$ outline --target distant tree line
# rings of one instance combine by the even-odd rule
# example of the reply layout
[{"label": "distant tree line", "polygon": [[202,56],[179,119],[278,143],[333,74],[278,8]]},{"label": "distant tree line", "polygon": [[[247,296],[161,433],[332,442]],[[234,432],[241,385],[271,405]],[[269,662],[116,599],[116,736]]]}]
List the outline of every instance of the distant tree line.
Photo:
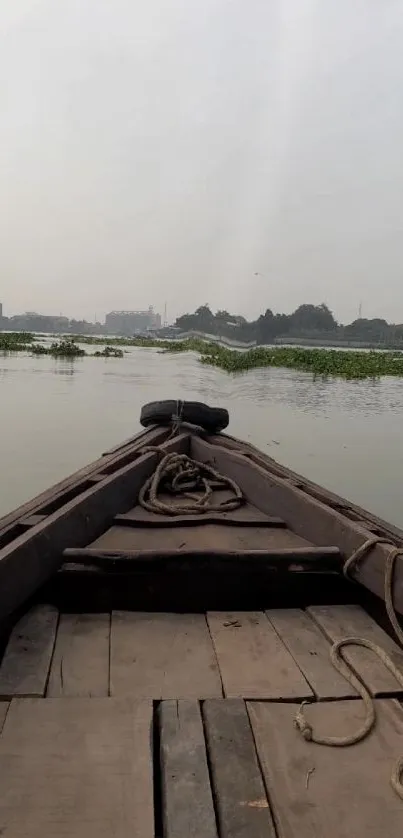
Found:
[{"label": "distant tree line", "polygon": [[319,305],[307,304],[300,305],[292,314],[274,314],[270,308],[256,320],[249,322],[241,316],[231,314],[225,310],[218,310],[215,315],[207,304],[201,306],[192,314],[186,314],[177,318],[175,326],[184,332],[195,331],[246,342],[255,341],[259,344],[270,344],[278,341],[297,340],[313,340],[321,342],[359,343],[403,347],[403,324],[388,324],[385,320],[378,318],[370,319],[360,318],[347,325],[338,324],[333,314],[325,303]]},{"label": "distant tree line", "polygon": [[[385,320],[378,318],[370,319],[360,318],[347,325],[338,324],[333,314],[325,303],[319,305],[307,304],[300,305],[292,314],[275,313],[269,308],[254,321],[247,321],[243,316],[231,314],[226,310],[219,310],[214,314],[208,304],[202,305],[192,314],[185,314],[176,319],[176,328],[183,332],[200,332],[247,343],[252,342],[263,344],[304,341],[308,342],[374,345],[392,348],[403,348],[403,324],[388,324]],[[104,324],[69,319],[65,317],[47,316],[30,312],[9,318],[0,316],[0,330],[55,333],[66,334],[98,335],[107,334],[107,330]]]}]

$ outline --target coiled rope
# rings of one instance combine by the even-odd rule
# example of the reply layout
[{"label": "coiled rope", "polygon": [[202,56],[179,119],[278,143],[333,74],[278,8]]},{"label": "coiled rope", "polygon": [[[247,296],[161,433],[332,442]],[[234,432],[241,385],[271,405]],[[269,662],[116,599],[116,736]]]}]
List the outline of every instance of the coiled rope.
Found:
[{"label": "coiled rope", "polygon": [[[314,733],[312,726],[304,716],[303,709],[308,702],[303,702],[294,718],[294,724],[306,741],[310,741],[320,745],[335,747],[345,747],[358,743],[368,736],[376,724],[376,714],[374,701],[365,683],[342,654],[342,649],[349,646],[357,645],[371,650],[379,657],[403,688],[403,675],[391,659],[380,646],[367,639],[353,636],[343,638],[333,644],[330,650],[330,659],[335,668],[357,691],[363,700],[366,711],[366,717],[361,727],[352,735],[343,737],[327,736],[320,736]],[[386,539],[378,537],[371,537],[358,548],[346,561],[343,568],[343,572],[346,578],[350,578],[351,569],[361,561],[376,544],[386,544],[392,548],[386,557],[384,580],[384,589],[385,603],[388,616],[399,642],[403,647],[403,631],[398,621],[393,602],[393,585],[395,564],[398,556],[403,555],[403,548],[398,548]],[[399,797],[403,800],[403,755],[398,760],[392,772],[390,780],[392,787]]]},{"label": "coiled rope", "polygon": [[[195,514],[202,514],[209,511],[226,512],[239,508],[244,503],[244,497],[240,488],[235,481],[228,477],[223,475],[210,465],[195,460],[185,454],[173,453],[166,454],[157,446],[150,446],[143,449],[142,453],[156,452],[163,457],[154,472],[146,481],[139,492],[139,505],[151,512],[168,515]],[[179,505],[173,502],[163,501],[158,497],[161,493],[174,495],[189,499],[189,503]],[[226,490],[232,491],[232,497],[220,502],[213,502],[213,491]]]},{"label": "coiled rope", "polygon": [[[166,454],[159,446],[148,446],[142,449],[142,454],[151,452],[159,454],[162,458],[152,475],[146,481],[139,492],[139,504],[148,511],[155,513],[175,516],[183,514],[202,514],[209,511],[226,512],[236,509],[244,503],[244,496],[239,486],[230,478],[221,474],[210,465],[195,460],[187,455],[174,452]],[[168,439],[170,440],[179,433],[183,420],[184,403],[177,399],[176,412],[172,417],[172,429]],[[190,503],[180,505],[163,501],[158,497],[161,493],[181,496],[188,499]],[[212,499],[214,490],[231,490],[233,496],[218,503],[214,503]]]}]

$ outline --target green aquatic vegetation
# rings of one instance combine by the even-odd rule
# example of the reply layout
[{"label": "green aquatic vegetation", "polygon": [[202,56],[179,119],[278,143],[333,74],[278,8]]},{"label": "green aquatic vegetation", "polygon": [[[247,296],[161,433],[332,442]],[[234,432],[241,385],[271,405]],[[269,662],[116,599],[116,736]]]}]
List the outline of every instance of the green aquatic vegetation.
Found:
[{"label": "green aquatic vegetation", "polygon": [[61,340],[51,344],[49,354],[53,357],[70,358],[81,357],[86,355],[85,350],[81,348],[71,340]]},{"label": "green aquatic vegetation", "polygon": [[164,354],[176,354],[190,351],[198,353],[203,364],[214,366],[230,373],[239,373],[258,368],[272,367],[302,370],[321,377],[334,376],[350,379],[378,378],[385,375],[403,376],[403,352],[351,351],[320,348],[307,348],[276,346],[257,346],[245,352],[223,346],[214,342],[206,342],[198,338],[174,341],[143,338],[119,339],[108,342],[108,346],[119,345],[157,348]]},{"label": "green aquatic vegetation", "polygon": [[21,333],[0,333],[0,351],[11,351],[28,350],[35,355],[47,355],[57,358],[75,358],[87,355],[86,351],[76,343],[98,345],[104,348],[93,353],[97,357],[124,358],[124,352],[121,347],[142,347],[158,349],[162,354],[174,354],[191,351],[197,353],[201,363],[219,368],[230,373],[244,373],[252,369],[269,367],[286,368],[305,371],[317,376],[326,377],[335,376],[347,379],[377,379],[383,376],[392,376],[403,377],[403,353],[396,351],[383,352],[375,351],[368,352],[321,348],[308,348],[277,346],[257,346],[244,352],[197,338],[174,341],[143,337],[127,338],[98,338],[90,336],[78,336],[66,337],[48,347],[36,342],[33,334]]},{"label": "green aquatic vegetation", "polygon": [[152,347],[159,347],[169,341],[160,341],[154,338],[142,337],[136,337],[132,338],[128,337],[101,337],[81,335],[71,335],[68,339],[87,345],[101,346],[106,345],[110,347],[115,346]]},{"label": "green aquatic vegetation", "polygon": [[54,342],[48,347],[38,344],[30,347],[31,351],[34,355],[45,355],[57,358],[71,358],[82,357],[87,354],[85,350],[76,345],[73,341],[64,339],[60,341]]},{"label": "green aquatic vegetation", "polygon": [[8,333],[0,332],[0,351],[8,352],[19,351],[23,351],[29,349],[31,344],[35,341],[35,337],[33,334],[25,332],[20,332]]},{"label": "green aquatic vegetation", "polygon": [[213,349],[214,351],[217,347],[217,344],[213,342],[210,343],[198,338],[189,338],[184,340],[172,341],[159,341],[157,345],[164,350],[162,354],[169,353],[179,353],[189,351],[198,352],[201,354],[208,354]]},{"label": "green aquatic vegetation", "polygon": [[388,375],[403,376],[403,354],[394,352],[356,352],[321,349],[310,349],[282,347],[257,347],[245,352],[231,350],[221,347],[215,347],[215,351],[210,351],[202,354],[201,361],[205,364],[213,365],[232,373],[242,372],[256,368],[273,367],[296,369],[307,371],[319,376],[337,376],[349,379],[377,378]]},{"label": "green aquatic vegetation", "polygon": [[105,346],[104,351],[96,351],[92,357],[98,357],[111,358],[109,357],[118,358],[123,358],[124,354],[123,350],[113,346]]},{"label": "green aquatic vegetation", "polygon": [[49,347],[46,347],[41,344],[36,344],[29,347],[32,354],[37,355],[49,355],[50,353]]}]

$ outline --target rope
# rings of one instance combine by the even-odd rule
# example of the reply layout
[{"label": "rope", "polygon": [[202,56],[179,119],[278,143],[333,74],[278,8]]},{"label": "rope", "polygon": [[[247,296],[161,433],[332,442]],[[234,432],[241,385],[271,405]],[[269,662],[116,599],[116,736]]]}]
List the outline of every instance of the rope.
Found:
[{"label": "rope", "polygon": [[176,413],[172,415],[172,428],[171,433],[169,439],[173,438],[179,431],[183,421],[184,402],[180,400],[176,400]]},{"label": "rope", "polygon": [[[168,453],[162,459],[152,475],[147,479],[140,491],[139,502],[141,506],[151,512],[169,515],[204,513],[208,511],[227,512],[235,509],[242,505],[244,500],[242,492],[238,485],[230,478],[221,474],[211,466],[197,461],[184,454]],[[158,496],[161,492],[177,495],[187,498],[192,502],[180,506],[176,504],[161,500]],[[234,496],[217,504],[212,501],[213,490],[229,489]],[[151,449],[161,454],[159,447]]]},{"label": "rope", "polygon": [[[345,637],[333,644],[330,651],[330,659],[335,668],[357,691],[363,700],[366,711],[366,716],[362,725],[353,735],[341,737],[316,735],[311,724],[307,721],[303,713],[303,708],[308,702],[303,702],[295,716],[294,723],[305,740],[321,745],[333,747],[345,747],[358,743],[368,736],[376,724],[376,712],[372,696],[363,680],[346,659],[342,653],[342,649],[348,646],[360,646],[368,649],[377,655],[403,688],[403,675],[391,659],[381,647],[369,640],[358,637]],[[382,543],[391,547],[386,559],[384,581],[384,592],[386,609],[392,626],[399,641],[403,647],[403,631],[398,621],[393,602],[393,587],[395,563],[398,556],[403,554],[403,548],[398,548],[386,539],[374,536],[370,538],[359,547],[345,562],[343,572],[346,578],[350,578],[351,568],[355,567],[368,553],[376,544]],[[400,757],[394,767],[390,780],[392,787],[398,796],[403,800],[403,757]]]},{"label": "rope", "polygon": [[403,631],[398,621],[393,602],[393,592],[394,574],[396,559],[403,554],[403,548],[396,547],[388,539],[374,536],[365,541],[346,561],[343,568],[343,574],[348,580],[350,577],[351,569],[355,567],[368,553],[372,548],[378,544],[384,544],[392,548],[388,553],[385,564],[384,585],[384,596],[386,609],[390,622],[401,645],[403,646]]},{"label": "rope", "polygon": [[302,708],[308,702],[303,702],[295,718],[295,724],[305,739],[319,744],[337,747],[343,747],[357,743],[364,739],[372,730],[376,721],[376,717],[373,699],[363,680],[347,661],[341,651],[344,647],[356,645],[372,650],[382,661],[403,688],[403,675],[381,647],[369,640],[357,637],[348,637],[334,643],[331,648],[330,657],[335,668],[357,691],[363,700],[367,710],[367,714],[362,726],[358,731],[350,736],[340,737],[325,736],[321,737],[314,734],[312,726],[303,715]]}]

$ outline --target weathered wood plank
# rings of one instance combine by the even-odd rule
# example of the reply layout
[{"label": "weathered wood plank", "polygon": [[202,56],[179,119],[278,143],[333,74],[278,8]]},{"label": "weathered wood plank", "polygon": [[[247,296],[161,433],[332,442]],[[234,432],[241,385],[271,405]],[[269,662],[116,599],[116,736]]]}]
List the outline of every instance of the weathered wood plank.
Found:
[{"label": "weathered wood plank", "polygon": [[[266,467],[253,463],[242,454],[208,442],[200,438],[192,437],[192,455],[200,461],[209,463],[233,479],[241,486],[247,500],[266,514],[278,515],[284,518],[287,524],[294,532],[318,545],[337,544],[341,553],[347,558],[374,534],[369,530],[348,519],[340,512],[292,485],[284,478],[276,475]],[[385,561],[390,551],[388,547],[382,544],[376,544],[351,575],[378,597],[384,598],[384,575]],[[403,614],[403,557],[397,557],[394,578],[394,599],[396,610]]]},{"label": "weathered wood plank", "polygon": [[325,572],[332,572],[340,566],[340,556],[338,548],[333,547],[313,548],[302,548],[298,547],[249,550],[237,550],[214,548],[194,548],[120,549],[121,531],[117,526],[107,532],[108,542],[117,545],[102,549],[102,544],[96,547],[66,548],[63,552],[63,558],[68,561],[112,570],[118,567],[140,572],[159,565],[166,571],[174,569],[187,569],[190,562],[191,570],[197,561],[198,570],[203,562],[206,569],[229,572],[242,569],[247,573],[258,570],[274,571],[278,573]]},{"label": "weathered wood plank", "polygon": [[[400,648],[375,622],[359,605],[337,605],[335,606],[311,606],[307,610],[314,620],[331,642],[350,636],[361,637],[370,640],[385,650],[403,674],[403,652]],[[343,655],[353,666],[364,681],[373,695],[380,695],[402,693],[402,687],[374,652],[362,647],[352,647],[343,648]]]},{"label": "weathered wood plank", "polygon": [[294,472],[248,442],[242,441],[240,445],[239,440],[226,434],[221,433],[217,435],[209,435],[209,442],[228,448],[233,451],[241,452],[254,462],[278,476],[291,480],[306,493],[332,508],[348,514],[351,519],[382,537],[388,537],[400,545],[403,545],[403,530],[371,512],[360,507],[349,499],[344,498],[312,481],[306,477]]},{"label": "weathered wood plank", "polygon": [[164,832],[165,838],[217,838],[217,830],[206,755],[206,750],[199,704],[197,701],[172,701],[162,701],[159,709],[160,717],[162,791]]},{"label": "weathered wood plank", "polygon": [[108,696],[109,688],[109,651],[110,629],[110,614],[62,614],[60,618],[47,692],[48,697],[76,696],[101,697]]},{"label": "weathered wood plank", "polygon": [[110,687],[112,695],[129,695],[139,698],[167,699],[172,698],[205,698],[222,696],[221,680],[213,646],[204,614],[184,614],[113,612],[111,627],[111,648]]},{"label": "weathered wood plank", "polygon": [[209,612],[207,618],[217,657],[224,689],[224,695],[229,698],[304,699],[313,696],[312,691],[292,657],[263,613],[259,612],[243,612],[235,613]]},{"label": "weathered wood plank", "polygon": [[354,698],[359,695],[354,689],[337,671],[332,664],[330,658],[330,651],[331,645],[317,625],[306,612],[299,609],[271,609],[265,613],[288,649],[319,700],[328,699]]},{"label": "weathered wood plank", "polygon": [[172,428],[168,427],[153,426],[146,429],[142,429],[136,434],[122,441],[122,442],[108,450],[102,454],[102,458],[106,459],[114,455],[120,454],[125,449],[135,446],[139,446],[152,445],[156,446],[160,444],[169,436]]},{"label": "weathered wood plank", "polygon": [[[0,619],[4,618],[29,597],[62,564],[62,552],[69,545],[84,546],[99,536],[113,520],[115,514],[129,510],[136,501],[140,488],[153,471],[158,461],[158,453],[147,453],[124,466],[100,483],[96,484],[63,505],[50,515],[40,524],[21,535],[0,550]],[[161,446],[164,451],[187,452],[189,444],[189,434],[181,434]]]},{"label": "weathered wood plank", "polygon": [[58,617],[58,610],[49,605],[34,607],[21,618],[12,631],[0,668],[0,698],[11,698],[15,696],[43,696],[45,693],[57,629]]},{"label": "weathered wood plank", "polygon": [[189,561],[188,568],[165,573],[161,565],[156,573],[154,565],[143,573],[125,572],[121,565],[111,572],[105,569],[71,563],[64,565],[51,583],[50,595],[61,611],[85,611],[91,609],[102,611],[119,610],[162,612],[191,612],[246,610],[261,610],[271,606],[298,607],[305,603],[341,602],[345,596],[346,588],[343,578],[337,574],[303,574],[292,573],[287,576],[264,571],[248,574],[247,570],[230,573],[209,570]]},{"label": "weathered wood plank", "polygon": [[[378,722],[373,732],[365,740],[353,747],[339,748],[320,746],[304,740],[292,724],[296,710],[295,705],[287,704],[251,702],[248,706],[257,749],[276,823],[279,838],[365,838],[386,835],[390,838],[399,838],[403,833],[403,806],[390,785],[392,771],[402,751],[403,715],[401,708],[394,700],[376,700]],[[363,722],[365,711],[362,701],[324,702],[305,708],[306,715],[318,733],[343,736],[354,733]]]},{"label": "weathered wood plank", "polygon": [[0,823],[5,834],[11,838],[53,838],[57,835],[72,838],[111,838],[154,838],[152,757],[150,743],[152,702],[135,702],[131,700],[69,698],[65,699],[16,699],[11,704],[0,740],[0,774],[1,778]]},{"label": "weathered wood plank", "polygon": [[1,701],[3,702],[0,702],[0,736],[2,731],[5,721],[9,707],[9,703],[5,701]]},{"label": "weathered wood plank", "polygon": [[275,831],[258,762],[252,732],[244,701],[236,699],[213,700],[204,701],[203,712],[210,765],[215,796],[221,838],[276,838]]},{"label": "weathered wood plank", "polygon": [[32,515],[22,518],[19,523],[25,527],[33,527],[41,523],[46,517],[46,515],[40,514],[32,514]]},{"label": "weathered wood plank", "polygon": [[170,516],[149,513],[141,507],[127,513],[115,515],[114,523],[134,528],[162,528],[191,527],[198,524],[206,525],[215,524],[237,527],[282,528],[286,526],[285,521],[279,517],[267,516],[252,507],[245,505],[234,513],[215,512],[200,514],[179,514],[174,517]]}]

